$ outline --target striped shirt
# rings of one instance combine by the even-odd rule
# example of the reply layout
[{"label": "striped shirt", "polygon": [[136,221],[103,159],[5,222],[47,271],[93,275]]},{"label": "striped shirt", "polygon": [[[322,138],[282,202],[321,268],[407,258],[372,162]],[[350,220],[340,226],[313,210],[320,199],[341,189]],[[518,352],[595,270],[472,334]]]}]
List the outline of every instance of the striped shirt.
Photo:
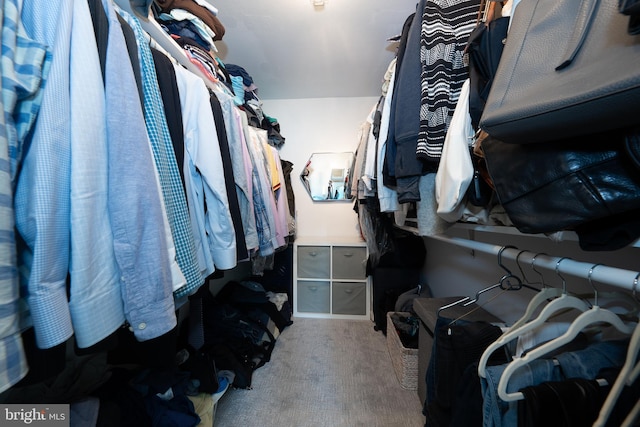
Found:
[{"label": "striped shirt", "polygon": [[416,153],[418,158],[429,161],[439,161],[445,138],[463,83],[468,77],[468,69],[463,60],[463,55],[470,33],[475,27],[479,9],[479,0],[428,0],[425,5],[422,18],[420,52],[420,59],[422,64],[421,89],[420,128]]},{"label": "striped shirt", "polygon": [[7,390],[26,375],[28,368],[18,327],[19,323],[19,287],[14,226],[15,220],[13,205],[13,189],[20,161],[24,139],[32,127],[42,101],[42,89],[51,58],[46,53],[46,48],[28,37],[22,25],[16,0],[5,0],[0,11],[0,20],[3,24],[1,41],[2,55],[0,62],[0,70],[2,94],[0,101],[3,110],[0,116],[0,392]]}]

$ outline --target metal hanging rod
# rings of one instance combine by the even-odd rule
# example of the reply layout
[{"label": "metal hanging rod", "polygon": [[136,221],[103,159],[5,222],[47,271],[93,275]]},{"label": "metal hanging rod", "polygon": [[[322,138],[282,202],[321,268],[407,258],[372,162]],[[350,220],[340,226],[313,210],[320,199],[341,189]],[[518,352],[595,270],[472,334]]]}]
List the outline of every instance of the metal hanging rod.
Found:
[{"label": "metal hanging rod", "polygon": [[594,269],[595,263],[576,261],[570,258],[553,257],[546,254],[522,250],[517,248],[501,246],[462,238],[439,235],[433,235],[427,237],[437,240],[485,253],[492,254],[496,256],[502,251],[502,258],[516,261],[516,256],[521,265],[530,264],[535,257],[535,267],[547,269],[561,273],[583,278],[590,278],[595,283],[601,283],[616,286],[640,294],[640,272],[623,269],[599,264]]}]

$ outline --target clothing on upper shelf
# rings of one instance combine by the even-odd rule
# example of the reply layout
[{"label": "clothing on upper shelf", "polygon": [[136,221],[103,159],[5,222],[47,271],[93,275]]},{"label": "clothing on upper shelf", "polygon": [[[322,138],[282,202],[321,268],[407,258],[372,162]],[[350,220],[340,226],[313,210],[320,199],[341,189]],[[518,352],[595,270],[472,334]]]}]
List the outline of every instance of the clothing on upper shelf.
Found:
[{"label": "clothing on upper shelf", "polygon": [[160,7],[162,11],[169,12],[175,9],[183,9],[190,12],[202,20],[207,27],[214,33],[213,40],[222,40],[225,33],[225,28],[216,15],[213,14],[211,10],[191,0],[154,0]]}]

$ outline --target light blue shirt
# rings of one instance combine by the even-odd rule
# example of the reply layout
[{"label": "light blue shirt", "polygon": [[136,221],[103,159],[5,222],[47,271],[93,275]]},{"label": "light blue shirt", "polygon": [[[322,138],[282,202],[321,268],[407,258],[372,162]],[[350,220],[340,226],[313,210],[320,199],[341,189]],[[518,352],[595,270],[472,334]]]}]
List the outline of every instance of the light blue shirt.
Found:
[{"label": "light blue shirt", "polygon": [[193,226],[202,233],[203,249],[211,259],[216,269],[231,269],[237,265],[236,239],[232,219],[230,214],[221,154],[217,135],[216,126],[211,108],[209,92],[201,78],[176,65],[176,75],[181,104],[185,142],[185,180],[190,191],[189,198],[190,211],[197,211],[197,223]]},{"label": "light blue shirt", "polygon": [[22,18],[26,30],[30,37],[51,48],[52,61],[43,95],[39,116],[28,144],[29,149],[24,156],[15,195],[16,227],[25,243],[19,252],[23,290],[27,298],[38,347],[49,348],[64,342],[71,337],[73,331],[66,290],[66,283],[69,261],[70,235],[70,143],[71,139],[69,86],[70,46],[72,19],[72,2],[63,0],[42,1],[24,0]]},{"label": "light blue shirt", "polygon": [[184,288],[179,290],[182,294],[190,294],[194,292],[205,282],[199,270],[192,228],[188,211],[186,198],[179,173],[164,111],[151,51],[138,19],[121,10],[116,9],[131,26],[137,38],[143,84],[145,122],[151,143],[154,159],[160,180],[165,207],[177,251],[177,260],[187,282]]},{"label": "light blue shirt", "polygon": [[27,374],[28,368],[19,331],[19,311],[18,307],[19,289],[14,227],[13,190],[16,173],[21,157],[20,151],[25,136],[32,126],[41,102],[43,85],[51,58],[46,55],[46,47],[28,38],[22,26],[17,2],[13,0],[5,0],[0,9],[0,20],[3,24],[1,41],[2,55],[0,59],[0,71],[2,92],[0,118],[0,392],[4,391],[16,383]]},{"label": "light blue shirt", "polygon": [[121,274],[120,281],[126,319],[131,326],[137,339],[141,341],[155,338],[171,330],[176,324],[172,282],[171,264],[176,262],[169,259],[166,236],[170,230],[165,230],[160,193],[158,189],[155,166],[138,93],[133,69],[129,58],[123,33],[111,0],[102,0],[109,20],[109,38],[106,60],[105,79],[107,126],[109,168],[109,212],[113,229],[115,254]]},{"label": "light blue shirt", "polygon": [[76,342],[79,348],[90,347],[107,337],[124,323],[124,316],[118,269],[115,258],[110,218],[107,209],[109,189],[108,184],[109,167],[105,113],[105,91],[90,10],[87,1],[74,2],[73,24],[71,38],[70,99],[71,123],[71,204],[70,211],[71,231],[70,286],[70,307]]},{"label": "light blue shirt", "polygon": [[245,163],[246,143],[242,128],[242,120],[240,113],[235,105],[232,97],[226,93],[222,92],[216,92],[215,95],[218,99],[222,109],[229,146],[236,190],[240,209],[247,250],[257,249],[259,245],[255,214],[252,200],[253,198],[248,177],[252,172],[245,169]]}]

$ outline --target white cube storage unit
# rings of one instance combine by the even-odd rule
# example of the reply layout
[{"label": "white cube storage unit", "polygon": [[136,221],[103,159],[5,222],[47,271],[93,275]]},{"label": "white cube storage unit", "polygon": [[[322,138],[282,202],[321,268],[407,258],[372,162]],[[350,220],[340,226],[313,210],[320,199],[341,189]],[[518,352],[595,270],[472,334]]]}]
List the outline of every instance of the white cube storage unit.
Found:
[{"label": "white cube storage unit", "polygon": [[366,242],[353,238],[302,238],[298,237],[295,242],[294,257],[294,274],[295,278],[294,293],[294,316],[301,317],[345,318],[359,318],[368,319],[370,315],[370,285],[366,273],[367,251]]}]

